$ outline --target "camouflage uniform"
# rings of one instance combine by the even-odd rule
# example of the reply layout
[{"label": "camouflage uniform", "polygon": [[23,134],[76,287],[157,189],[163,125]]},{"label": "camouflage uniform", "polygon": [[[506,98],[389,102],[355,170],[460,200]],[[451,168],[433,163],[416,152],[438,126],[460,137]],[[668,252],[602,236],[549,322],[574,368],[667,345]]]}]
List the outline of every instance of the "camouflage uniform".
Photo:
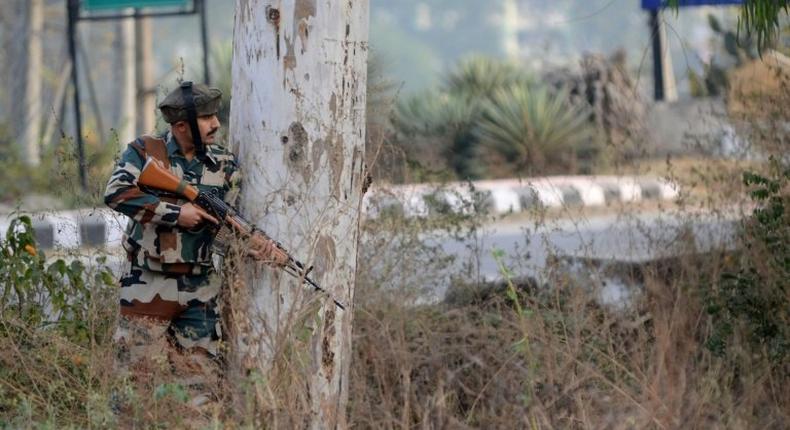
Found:
[{"label": "camouflage uniform", "polygon": [[[154,138],[142,137],[129,144],[111,175],[105,191],[105,203],[113,209],[130,217],[123,239],[123,246],[127,253],[130,269],[120,280],[120,299],[121,319],[115,337],[121,346],[120,363],[122,368],[139,367],[141,361],[150,360],[157,354],[173,355],[161,350],[162,345],[179,345],[178,354],[193,354],[197,357],[215,357],[220,336],[220,320],[217,299],[220,287],[212,262],[213,229],[205,222],[194,229],[188,230],[177,225],[181,205],[188,202],[183,197],[137,186],[137,180],[145,163],[144,155],[150,155]],[[223,147],[215,144],[207,145],[205,159],[195,157],[188,161],[171,133],[163,137],[170,171],[201,191],[214,191],[228,203],[233,204],[238,192],[240,177],[235,156]],[[219,95],[203,85],[195,88],[195,105],[201,115],[215,113]],[[159,106],[170,124],[182,119],[178,108],[166,105],[172,94]],[[163,146],[159,142],[160,158]],[[198,368],[206,366],[196,363]]]}]

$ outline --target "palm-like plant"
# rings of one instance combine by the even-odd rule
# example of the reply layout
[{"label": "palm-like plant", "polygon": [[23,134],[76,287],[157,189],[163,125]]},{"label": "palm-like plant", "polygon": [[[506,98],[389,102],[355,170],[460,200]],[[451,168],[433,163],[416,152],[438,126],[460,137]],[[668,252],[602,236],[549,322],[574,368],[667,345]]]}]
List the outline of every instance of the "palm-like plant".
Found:
[{"label": "palm-like plant", "polygon": [[475,132],[481,143],[481,150],[493,152],[494,157],[509,164],[515,173],[545,173],[553,170],[574,168],[577,152],[594,142],[595,131],[589,121],[589,113],[586,109],[569,103],[567,91],[561,90],[555,93],[550,93],[545,86],[531,85],[512,85],[498,90],[487,103]]},{"label": "palm-like plant", "polygon": [[479,98],[488,97],[498,89],[517,85],[529,85],[532,81],[532,77],[521,67],[513,63],[480,56],[472,56],[461,61],[455,70],[451,72],[445,81],[446,91],[451,94],[464,95]]},{"label": "palm-like plant", "polygon": [[483,167],[477,155],[478,140],[473,131],[480,120],[484,105],[497,90],[514,85],[528,85],[532,80],[532,76],[517,65],[490,58],[476,56],[462,60],[446,79],[442,88],[438,91],[418,95],[400,102],[394,116],[393,121],[400,145],[416,147],[420,159],[424,158],[426,151],[437,154],[455,174],[459,178],[468,179],[483,176]]},{"label": "palm-like plant", "polygon": [[399,102],[392,119],[397,143],[408,155],[410,159],[417,160],[422,164],[427,161],[435,169],[454,171],[455,175],[462,178],[477,177],[479,173],[474,161],[474,153],[475,139],[472,132],[474,126],[479,119],[482,107],[481,100],[462,95],[432,92],[421,97],[413,97]]}]

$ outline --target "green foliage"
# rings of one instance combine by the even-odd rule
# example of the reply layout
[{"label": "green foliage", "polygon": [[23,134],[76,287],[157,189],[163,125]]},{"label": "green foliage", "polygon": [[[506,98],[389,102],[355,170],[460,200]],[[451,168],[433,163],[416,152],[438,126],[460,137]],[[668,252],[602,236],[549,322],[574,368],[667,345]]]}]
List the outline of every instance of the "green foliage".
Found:
[{"label": "green foliage", "polygon": [[[514,64],[483,57],[472,57],[464,60],[447,75],[444,85],[437,91],[409,98],[399,103],[393,119],[397,142],[411,158],[421,160],[430,173],[419,179],[450,179],[439,174],[445,169],[451,170],[456,178],[471,179],[524,173],[528,163],[530,172],[561,171],[566,172],[574,166],[576,153],[591,141],[592,129],[588,124],[589,115],[579,108],[570,107],[567,91],[545,87],[535,82],[531,74]],[[531,152],[530,156],[518,156],[528,148]]]},{"label": "green foliage", "polygon": [[[42,154],[40,164],[34,168],[25,164],[16,147],[10,141],[8,145],[0,145],[0,181],[3,185],[0,189],[0,202],[11,202],[31,194],[44,194],[58,197],[67,207],[78,207],[102,204],[103,191],[118,148],[118,144],[101,144],[96,140],[86,140],[85,150],[86,174],[88,188],[86,192],[81,189],[78,177],[78,164],[74,140],[63,136],[59,146],[45,148]],[[117,142],[117,139],[107,139],[107,141]]]},{"label": "green foliage", "polygon": [[758,48],[754,40],[748,34],[739,38],[736,31],[725,29],[716,17],[708,14],[708,22],[711,29],[720,39],[720,50],[725,58],[715,58],[708,64],[704,64],[702,77],[690,70],[689,75],[692,96],[696,97],[711,96],[717,97],[723,95],[729,87],[728,70],[733,67],[739,67],[745,63],[759,58]]},{"label": "green foliage", "polygon": [[[761,52],[770,47],[778,34],[780,29],[780,17],[783,13],[786,17],[790,12],[790,2],[787,0],[747,0],[742,3],[738,24],[738,36],[743,35],[746,39],[756,38],[756,45],[759,51]],[[667,4],[671,8],[677,10],[679,4],[678,0],[668,0]],[[716,31],[717,27],[711,27]]]},{"label": "green foliage", "polygon": [[790,193],[790,168],[773,161],[771,174],[765,175],[748,172],[744,174],[744,183],[752,188],[751,197],[757,204],[742,233],[743,249],[737,260],[735,267],[725,272],[709,299],[708,311],[714,319],[714,331],[708,342],[709,348],[720,354],[725,354],[736,338],[745,339],[752,348],[753,354],[766,357],[779,364],[786,363],[790,352],[790,278]]},{"label": "green foliage", "polygon": [[758,49],[762,52],[765,48],[769,46],[774,39],[780,27],[779,18],[782,13],[786,16],[790,13],[790,3],[786,0],[750,0],[743,3],[738,26],[739,34],[742,30],[747,37],[756,36]]},{"label": "green foliage", "polygon": [[27,169],[13,145],[0,145],[0,183],[4,184],[0,190],[0,201],[6,201],[17,198],[25,192],[33,187],[35,183],[35,175],[25,174]]},{"label": "green foliage", "polygon": [[[54,326],[58,332],[79,343],[85,343],[91,339],[93,329],[87,325],[90,319],[95,296],[108,292],[114,284],[114,279],[109,269],[102,267],[94,273],[89,272],[83,263],[78,260],[67,262],[62,259],[56,259],[49,264],[44,253],[37,250],[31,220],[26,216],[21,216],[12,221],[5,235],[5,240],[0,241],[0,317],[4,321],[17,321],[28,327],[37,327]],[[0,336],[7,327],[0,328]]]},{"label": "green foliage", "polygon": [[534,79],[521,68],[513,63],[498,61],[483,57],[471,57],[460,62],[456,69],[448,74],[445,86],[448,92],[452,94],[462,95],[470,99],[482,97],[486,98],[499,89],[514,86],[522,86],[532,84]]},{"label": "green foliage", "polygon": [[511,174],[521,175],[556,170],[567,172],[575,169],[576,152],[584,152],[585,147],[589,146],[594,136],[594,128],[589,121],[590,113],[584,108],[569,103],[567,92],[563,90],[553,95],[543,86],[513,86],[498,88],[485,106],[484,113],[476,131],[481,143],[480,149],[484,152],[492,151],[500,156],[512,169]]},{"label": "green foliage", "polygon": [[176,400],[182,403],[186,403],[189,399],[189,396],[186,390],[181,384],[175,383],[165,383],[159,385],[155,387],[153,395],[155,400],[159,400],[163,399],[167,397],[171,397]]},{"label": "green foliage", "polygon": [[97,353],[97,345],[108,346],[116,308],[107,305],[115,291],[113,277],[100,258],[97,269],[89,268],[77,258],[70,262],[49,258],[37,250],[30,218],[25,215],[13,220],[0,244],[0,428],[110,428],[114,418],[109,408],[107,367],[104,353]]},{"label": "green foliage", "polygon": [[[470,99],[466,94],[445,94],[434,92],[421,97],[413,97],[398,104],[393,121],[396,132],[396,143],[403,147],[412,160],[424,163],[428,159],[440,160],[434,169],[438,172],[418,179],[424,180],[437,179],[449,180],[440,173],[447,167],[459,178],[477,178],[483,175],[482,168],[475,160],[474,149],[477,143],[473,134],[473,128],[480,115],[482,106],[479,100]],[[414,167],[422,167],[418,164]]]}]

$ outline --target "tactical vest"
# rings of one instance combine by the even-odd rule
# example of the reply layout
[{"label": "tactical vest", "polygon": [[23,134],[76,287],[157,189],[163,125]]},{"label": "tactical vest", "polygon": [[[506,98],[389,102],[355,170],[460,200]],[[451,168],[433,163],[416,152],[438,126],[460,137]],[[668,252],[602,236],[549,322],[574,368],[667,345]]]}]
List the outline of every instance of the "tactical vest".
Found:
[{"label": "tactical vest", "polygon": [[[211,270],[211,246],[213,239],[210,227],[204,224],[193,230],[186,230],[176,226],[159,225],[150,223],[142,224],[130,222],[127,228],[123,243],[130,259],[134,265],[158,272],[188,274],[204,274]],[[162,162],[164,166],[172,171],[165,140],[151,136],[141,136],[142,146],[137,140],[129,144],[144,160],[149,156]],[[216,187],[222,196],[225,192],[225,177],[221,169],[213,171],[204,164],[200,184],[193,184],[201,188]],[[180,206],[188,202],[183,197],[164,192],[157,192],[159,199],[164,202]]]}]

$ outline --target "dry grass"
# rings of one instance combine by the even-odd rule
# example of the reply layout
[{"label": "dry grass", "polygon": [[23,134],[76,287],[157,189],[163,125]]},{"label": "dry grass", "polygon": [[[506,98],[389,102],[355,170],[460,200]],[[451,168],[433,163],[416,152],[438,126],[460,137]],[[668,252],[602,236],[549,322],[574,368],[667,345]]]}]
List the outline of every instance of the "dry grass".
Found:
[{"label": "dry grass", "polygon": [[[599,306],[590,291],[557,273],[549,291],[526,285],[500,286],[479,297],[451,305],[407,306],[393,294],[367,290],[359,292],[378,297],[356,315],[355,360],[352,369],[351,421],[360,428],[503,428],[781,428],[790,420],[787,376],[771,370],[771,364],[745,356],[717,358],[702,346],[710,328],[703,301],[705,284],[719,274],[727,257],[711,255],[690,261],[675,261],[668,267],[645,268],[645,293],[633,309],[619,311]],[[506,292],[511,287],[519,304]]]},{"label": "dry grass", "polygon": [[[349,412],[351,425],[356,428],[660,428],[782,428],[790,419],[790,381],[765,363],[744,353],[719,358],[703,347],[710,328],[703,301],[704,289],[732,260],[723,254],[643,268],[645,292],[634,307],[624,311],[599,306],[590,291],[558,271],[552,274],[552,289],[543,289],[531,284],[500,284],[448,304],[416,305],[406,292],[377,287],[375,282],[358,285]],[[112,350],[108,342],[83,347],[50,332],[33,330],[4,320],[0,347],[3,399],[19,399],[15,405],[4,402],[0,410],[7,427],[22,428],[37,423],[56,428],[107,428],[124,423],[111,409],[113,395],[128,395],[130,408],[119,417],[133,417],[137,428],[180,427],[196,422],[183,419],[194,413],[174,396],[156,397],[165,379],[138,386],[119,379],[112,373]],[[282,339],[291,348],[282,348],[266,380],[259,373],[233,374],[226,409],[209,412],[197,422],[209,427],[302,428],[310,411],[299,387],[304,386],[305,366],[299,359],[299,338]]]},{"label": "dry grass", "polygon": [[[421,299],[441,279],[465,276],[451,271],[451,257],[423,240],[435,232],[470,238],[480,219],[454,219],[426,226],[398,219],[367,225],[369,241],[360,249],[354,310],[353,354],[350,368],[348,417],[351,428],[490,429],[784,429],[790,421],[790,369],[761,353],[736,326],[724,355],[706,348],[716,325],[709,313],[709,295],[715,291],[723,272],[737,270],[739,261],[761,262],[770,259],[770,247],[740,247],[739,253],[713,252],[641,265],[632,274],[644,288],[627,309],[602,306],[594,295],[600,286],[571,276],[558,264],[547,269],[545,286],[514,274],[508,281],[492,285],[453,285],[452,300],[428,303]],[[317,304],[306,300],[268,340],[273,346],[271,363],[250,363],[229,345],[228,359],[223,399],[215,407],[199,411],[189,408],[165,365],[140,385],[121,378],[113,369],[114,352],[109,336],[114,318],[115,300],[106,298],[90,306],[109,311],[95,313],[90,340],[74,340],[47,328],[28,326],[5,316],[0,320],[0,428],[305,428],[311,419],[307,384],[311,374],[311,332]],[[744,200],[745,188],[739,179],[744,168],[761,170],[763,165],[693,158],[649,162],[616,174],[654,174],[678,181],[685,191],[680,203],[647,208],[651,210],[685,211],[690,220],[701,210],[717,211]],[[248,289],[239,287],[226,291],[226,332],[237,338],[259,322],[245,312],[251,300]],[[694,250],[693,238],[680,238],[676,245]],[[229,276],[229,285],[244,285],[244,278]],[[590,215],[566,211],[561,216]],[[231,274],[244,273],[237,264]],[[787,279],[772,279],[779,286]],[[252,344],[262,339],[246,338]]]},{"label": "dry grass", "polygon": [[[440,251],[417,244],[419,227],[405,225],[393,229],[389,242],[402,244],[395,259],[375,260],[376,249],[367,250],[358,280],[350,387],[349,422],[353,428],[527,428],[632,429],[784,428],[790,417],[790,379],[769,362],[751,355],[747,345],[735,344],[734,353],[719,358],[704,347],[712,326],[705,308],[705,293],[732,261],[730,255],[714,253],[640,268],[645,292],[626,310],[609,308],[598,304],[592,291],[556,267],[549,274],[551,288],[536,287],[533,283],[505,283],[458,295],[451,303],[419,304],[420,288],[429,287],[430,279],[448,269]],[[294,318],[290,332],[283,332],[271,368],[265,369],[231,364],[223,406],[199,414],[187,407],[175,392],[167,392],[167,372],[141,386],[119,379],[112,370],[112,346],[107,340],[85,345],[44,330],[34,330],[4,320],[0,343],[1,393],[0,418],[8,428],[38,427],[65,428],[178,428],[189,427],[244,428],[303,428],[309,419],[309,402],[304,389],[309,372],[309,342],[301,334],[314,310],[305,308]],[[227,327],[243,327],[240,313]],[[126,409],[112,411],[119,395]],[[240,304],[250,298],[238,297],[228,299]],[[403,274],[420,272],[416,279]]]}]

